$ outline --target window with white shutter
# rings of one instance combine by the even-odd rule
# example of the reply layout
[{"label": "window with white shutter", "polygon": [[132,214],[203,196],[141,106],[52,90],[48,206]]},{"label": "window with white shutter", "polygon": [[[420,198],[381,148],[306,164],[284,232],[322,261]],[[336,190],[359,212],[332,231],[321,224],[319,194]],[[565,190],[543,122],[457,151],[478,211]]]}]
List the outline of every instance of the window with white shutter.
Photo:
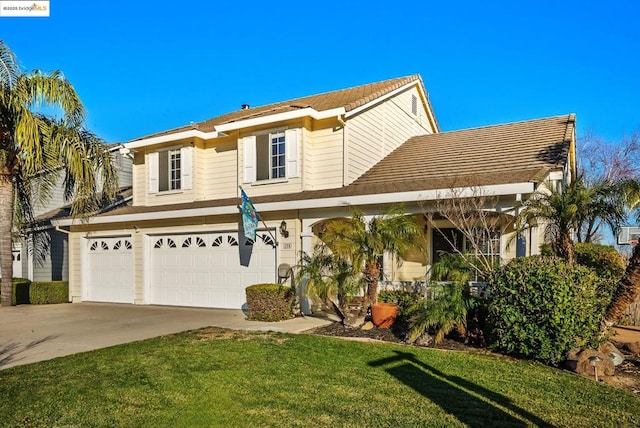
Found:
[{"label": "window with white shutter", "polygon": [[183,147],[178,149],[172,149],[150,153],[148,154],[149,182],[149,192],[154,193],[178,190],[187,190],[192,188],[192,147]]},{"label": "window with white shutter", "polygon": [[299,177],[298,160],[298,130],[290,130],[261,134],[243,139],[244,147],[244,183],[250,183],[256,181],[264,181]]}]

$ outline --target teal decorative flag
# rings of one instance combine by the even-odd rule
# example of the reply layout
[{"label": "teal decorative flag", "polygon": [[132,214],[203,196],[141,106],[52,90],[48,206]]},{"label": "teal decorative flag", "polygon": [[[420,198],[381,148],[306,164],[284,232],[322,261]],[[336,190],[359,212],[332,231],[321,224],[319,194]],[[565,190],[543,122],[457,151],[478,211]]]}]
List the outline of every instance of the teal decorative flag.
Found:
[{"label": "teal decorative flag", "polygon": [[241,207],[243,222],[244,235],[254,241],[255,241],[256,237],[256,232],[258,224],[258,217],[257,213],[253,204],[242,188],[241,190],[242,203]]}]

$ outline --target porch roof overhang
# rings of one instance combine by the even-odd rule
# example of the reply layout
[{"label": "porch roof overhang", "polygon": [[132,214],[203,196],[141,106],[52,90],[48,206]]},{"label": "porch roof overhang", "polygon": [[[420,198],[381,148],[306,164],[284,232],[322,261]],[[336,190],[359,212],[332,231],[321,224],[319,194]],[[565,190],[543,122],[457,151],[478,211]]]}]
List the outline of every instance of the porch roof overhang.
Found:
[{"label": "porch roof overhang", "polygon": [[[274,196],[266,196],[251,198],[257,210],[262,213],[269,212],[359,206],[425,202],[454,197],[472,197],[480,192],[486,196],[514,196],[533,193],[535,189],[535,182],[521,182],[519,183],[498,184],[472,187],[465,187],[368,194],[350,194],[344,191],[348,188],[304,192]],[[237,214],[240,198],[225,199],[159,206],[127,207],[117,211],[89,218],[77,219],[72,218],[56,219],[51,222],[56,226],[64,226],[147,221],[154,220]]]}]

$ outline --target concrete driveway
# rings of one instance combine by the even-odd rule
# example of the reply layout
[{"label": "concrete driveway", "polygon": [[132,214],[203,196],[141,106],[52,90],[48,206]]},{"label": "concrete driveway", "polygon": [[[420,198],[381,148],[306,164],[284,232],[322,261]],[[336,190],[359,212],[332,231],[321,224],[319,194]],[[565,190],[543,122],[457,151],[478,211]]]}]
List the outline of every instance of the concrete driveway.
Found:
[{"label": "concrete driveway", "polygon": [[97,303],[76,303],[74,304],[42,305],[24,305],[0,308],[0,369],[46,360],[58,357],[115,345],[210,326],[246,330],[267,330],[296,333],[328,323],[324,320],[310,317],[300,318],[274,323],[247,321],[243,312],[239,310],[210,309]]}]

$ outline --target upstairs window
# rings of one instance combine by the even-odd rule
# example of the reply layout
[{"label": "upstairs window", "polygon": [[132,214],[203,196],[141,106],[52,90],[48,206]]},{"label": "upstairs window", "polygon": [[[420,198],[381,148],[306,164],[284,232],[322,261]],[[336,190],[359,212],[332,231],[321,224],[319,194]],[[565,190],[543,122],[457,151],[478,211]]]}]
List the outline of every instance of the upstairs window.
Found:
[{"label": "upstairs window", "polygon": [[159,166],[158,191],[181,190],[181,154],[179,149],[174,149],[172,150],[164,151],[158,153],[159,157]]},{"label": "upstairs window", "polygon": [[154,152],[148,154],[149,193],[153,193],[191,189],[191,167],[192,161],[191,159],[192,147],[185,147]]},{"label": "upstairs window", "polygon": [[249,183],[299,177],[298,164],[298,129],[267,133],[243,138],[244,164],[244,183]]},{"label": "upstairs window", "polygon": [[286,178],[286,140],[284,131],[275,133],[260,135],[256,137],[256,181],[282,178]]}]

